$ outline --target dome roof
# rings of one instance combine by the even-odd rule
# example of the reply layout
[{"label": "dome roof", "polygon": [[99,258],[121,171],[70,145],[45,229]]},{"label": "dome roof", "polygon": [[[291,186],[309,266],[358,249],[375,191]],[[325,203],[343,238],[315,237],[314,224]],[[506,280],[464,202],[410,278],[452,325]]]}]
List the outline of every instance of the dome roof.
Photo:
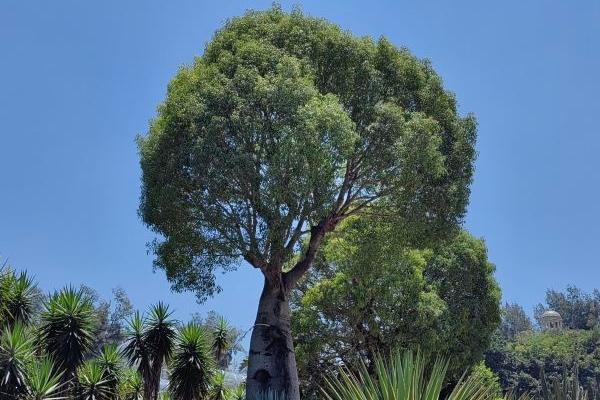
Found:
[{"label": "dome roof", "polygon": [[559,313],[555,311],[551,310],[548,310],[544,312],[541,317],[543,318],[546,317],[561,317]]}]

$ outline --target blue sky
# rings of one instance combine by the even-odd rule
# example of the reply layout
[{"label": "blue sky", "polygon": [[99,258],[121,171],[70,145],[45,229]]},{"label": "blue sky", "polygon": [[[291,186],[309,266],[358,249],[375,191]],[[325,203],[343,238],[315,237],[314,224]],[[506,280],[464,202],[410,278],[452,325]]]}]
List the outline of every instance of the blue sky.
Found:
[{"label": "blue sky", "polygon": [[[154,238],[137,217],[140,180],[135,135],[145,132],[159,102],[163,99],[168,81],[182,64],[191,62],[227,18],[241,14],[246,8],[267,9],[272,2],[187,1],[47,1],[1,0],[0,5],[0,256],[33,273],[45,290],[84,282],[108,296],[112,287],[123,286],[138,308],[163,299],[175,307],[179,318],[214,308],[244,329],[252,324],[262,281],[258,273],[247,266],[220,278],[224,292],[204,305],[196,305],[192,294],[172,294],[162,272],[153,274],[145,243]],[[466,227],[474,234],[485,238],[506,300],[522,303],[528,311],[543,298],[546,288],[563,289],[569,282],[588,290],[600,286],[597,250],[600,244],[600,124],[600,2],[539,0],[491,2],[477,1],[315,1],[297,2],[308,14],[327,18],[358,35],[385,36],[397,45],[409,47],[417,56],[430,58],[448,88],[456,93],[462,112],[475,112],[479,122],[478,162]],[[289,11],[292,2],[281,3]]]}]

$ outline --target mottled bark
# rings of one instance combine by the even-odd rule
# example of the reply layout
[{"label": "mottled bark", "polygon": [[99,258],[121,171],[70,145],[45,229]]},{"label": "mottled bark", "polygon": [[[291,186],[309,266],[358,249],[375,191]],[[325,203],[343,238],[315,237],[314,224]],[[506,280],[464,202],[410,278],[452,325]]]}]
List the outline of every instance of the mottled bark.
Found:
[{"label": "mottled bark", "polygon": [[299,384],[294,350],[291,332],[290,312],[287,294],[283,287],[280,273],[276,279],[266,279],[259,303],[256,320],[251,339],[248,363],[247,381],[246,386],[248,400],[258,400],[262,392],[271,390],[280,393],[285,392],[285,399],[299,400]]}]

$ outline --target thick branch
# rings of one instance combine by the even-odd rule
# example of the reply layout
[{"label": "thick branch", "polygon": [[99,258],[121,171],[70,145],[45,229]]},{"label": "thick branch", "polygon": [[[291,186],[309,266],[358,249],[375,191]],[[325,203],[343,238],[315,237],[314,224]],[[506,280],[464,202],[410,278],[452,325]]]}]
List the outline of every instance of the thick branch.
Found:
[{"label": "thick branch", "polygon": [[310,238],[307,248],[301,259],[295,265],[291,270],[284,274],[284,283],[285,289],[288,293],[296,285],[299,280],[310,267],[315,259],[317,252],[324,238],[326,233],[332,231],[341,219],[337,217],[329,217],[320,222],[319,224],[312,227]]}]

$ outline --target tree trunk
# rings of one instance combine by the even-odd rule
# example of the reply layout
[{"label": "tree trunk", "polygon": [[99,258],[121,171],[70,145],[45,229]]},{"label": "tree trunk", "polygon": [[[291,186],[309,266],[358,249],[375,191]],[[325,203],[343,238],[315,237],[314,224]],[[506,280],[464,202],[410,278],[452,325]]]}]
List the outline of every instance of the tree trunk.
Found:
[{"label": "tree trunk", "polygon": [[248,400],[258,400],[263,392],[271,391],[284,396],[282,398],[292,400],[299,400],[299,384],[291,331],[290,310],[287,295],[282,284],[275,284],[266,279],[259,303],[256,320],[251,339],[248,363],[246,390]]}]

